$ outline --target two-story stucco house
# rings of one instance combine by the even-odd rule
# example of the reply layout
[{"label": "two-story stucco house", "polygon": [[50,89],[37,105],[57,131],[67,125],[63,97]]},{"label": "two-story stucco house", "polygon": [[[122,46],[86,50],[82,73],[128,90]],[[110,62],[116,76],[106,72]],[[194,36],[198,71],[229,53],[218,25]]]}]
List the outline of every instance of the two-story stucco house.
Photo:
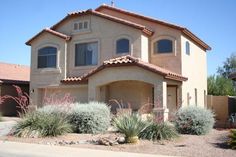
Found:
[{"label": "two-story stucco house", "polygon": [[42,105],[42,100],[46,92],[48,94],[58,92],[65,93],[69,93],[75,97],[76,101],[85,102],[94,100],[108,102],[112,99],[121,100],[124,102],[129,102],[135,111],[142,105],[148,103],[158,104],[155,110],[162,113],[168,118],[168,113],[173,113],[179,105],[193,105],[204,106],[206,102],[205,97],[207,90],[207,74],[206,51],[211,49],[208,45],[187,29],[183,27],[161,21],[114,7],[106,5],[102,5],[95,10],[89,9],[89,10],[70,13],[60,21],[50,28],[46,28],[25,43],[31,46],[31,78],[30,82],[31,96],[34,104]]}]

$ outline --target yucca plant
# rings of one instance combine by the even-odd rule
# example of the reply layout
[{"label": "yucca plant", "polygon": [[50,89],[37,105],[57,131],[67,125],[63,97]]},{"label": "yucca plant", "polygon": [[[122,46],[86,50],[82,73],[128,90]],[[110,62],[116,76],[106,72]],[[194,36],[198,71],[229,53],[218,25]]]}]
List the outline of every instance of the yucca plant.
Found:
[{"label": "yucca plant", "polygon": [[232,129],[231,131],[230,129],[230,133],[229,137],[230,139],[228,143],[231,147],[232,149],[236,149],[236,129]]},{"label": "yucca plant", "polygon": [[125,135],[126,142],[129,143],[137,143],[139,140],[139,134],[147,127],[149,123],[145,121],[144,122],[139,114],[123,114],[119,116],[115,118],[114,117],[113,124],[117,129],[119,132]]},{"label": "yucca plant", "polygon": [[71,125],[66,118],[66,117],[59,113],[48,113],[36,111],[34,112],[25,114],[22,118],[24,118],[22,120],[17,123],[17,124],[13,129],[13,133],[15,136],[22,137],[38,137],[55,136],[62,135],[66,133],[72,132],[72,127]]},{"label": "yucca plant", "polygon": [[140,133],[140,138],[144,139],[153,140],[151,141],[164,140],[170,140],[174,138],[178,137],[178,134],[174,127],[167,123],[166,122],[158,123],[152,122],[154,123],[152,123],[144,130]]}]

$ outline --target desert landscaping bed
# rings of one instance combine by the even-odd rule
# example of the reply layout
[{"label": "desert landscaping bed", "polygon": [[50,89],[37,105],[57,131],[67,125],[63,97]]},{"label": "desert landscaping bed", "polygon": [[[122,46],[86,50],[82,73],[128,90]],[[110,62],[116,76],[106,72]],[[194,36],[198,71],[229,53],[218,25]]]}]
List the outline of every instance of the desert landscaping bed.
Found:
[{"label": "desert landscaping bed", "polygon": [[191,135],[181,135],[179,138],[172,141],[154,142],[149,141],[145,140],[140,140],[139,144],[121,144],[112,146],[108,146],[98,145],[93,142],[102,137],[114,138],[120,135],[118,134],[112,133],[92,135],[90,134],[69,134],[61,136],[50,138],[20,138],[9,136],[0,137],[0,140],[7,141],[12,141],[29,143],[33,143],[51,145],[60,145],[65,146],[85,148],[98,149],[129,152],[142,153],[156,154],[169,155],[179,156],[194,157],[204,156],[205,157],[228,157],[235,156],[236,151],[229,148],[226,143],[228,134],[228,130],[219,130],[213,129],[209,134],[201,136]]}]

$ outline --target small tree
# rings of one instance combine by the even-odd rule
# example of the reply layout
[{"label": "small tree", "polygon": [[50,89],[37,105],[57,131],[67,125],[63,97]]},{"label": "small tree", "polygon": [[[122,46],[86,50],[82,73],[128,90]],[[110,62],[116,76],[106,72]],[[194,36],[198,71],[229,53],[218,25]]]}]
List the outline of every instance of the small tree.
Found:
[{"label": "small tree", "polygon": [[216,76],[212,75],[214,76],[209,76],[208,79],[208,95],[218,95],[216,96],[223,95],[232,95],[230,96],[236,95],[234,89],[232,80],[225,78],[222,76]]},{"label": "small tree", "polygon": [[217,73],[222,76],[226,78],[228,78],[228,77],[231,73],[235,72],[236,68],[236,53],[234,53],[228,58],[227,58],[225,62],[224,62],[222,67],[218,67]]}]

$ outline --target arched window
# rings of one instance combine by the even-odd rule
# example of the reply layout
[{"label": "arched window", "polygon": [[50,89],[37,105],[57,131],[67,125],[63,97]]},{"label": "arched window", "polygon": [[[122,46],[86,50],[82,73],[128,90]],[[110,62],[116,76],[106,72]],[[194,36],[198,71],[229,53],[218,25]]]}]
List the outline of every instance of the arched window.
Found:
[{"label": "arched window", "polygon": [[188,55],[190,55],[190,45],[188,41],[186,41],[185,46],[187,56]]},{"label": "arched window", "polygon": [[57,48],[48,46],[49,47],[45,47],[38,50],[38,68],[56,68],[57,56]]},{"label": "arched window", "polygon": [[118,54],[125,53],[129,53],[130,51],[130,44],[128,39],[124,38],[117,40],[116,43],[116,53]]},{"label": "arched window", "polygon": [[166,39],[160,39],[162,40],[158,40],[155,45],[155,52],[158,53],[172,53],[173,51],[173,44],[172,40]]}]

